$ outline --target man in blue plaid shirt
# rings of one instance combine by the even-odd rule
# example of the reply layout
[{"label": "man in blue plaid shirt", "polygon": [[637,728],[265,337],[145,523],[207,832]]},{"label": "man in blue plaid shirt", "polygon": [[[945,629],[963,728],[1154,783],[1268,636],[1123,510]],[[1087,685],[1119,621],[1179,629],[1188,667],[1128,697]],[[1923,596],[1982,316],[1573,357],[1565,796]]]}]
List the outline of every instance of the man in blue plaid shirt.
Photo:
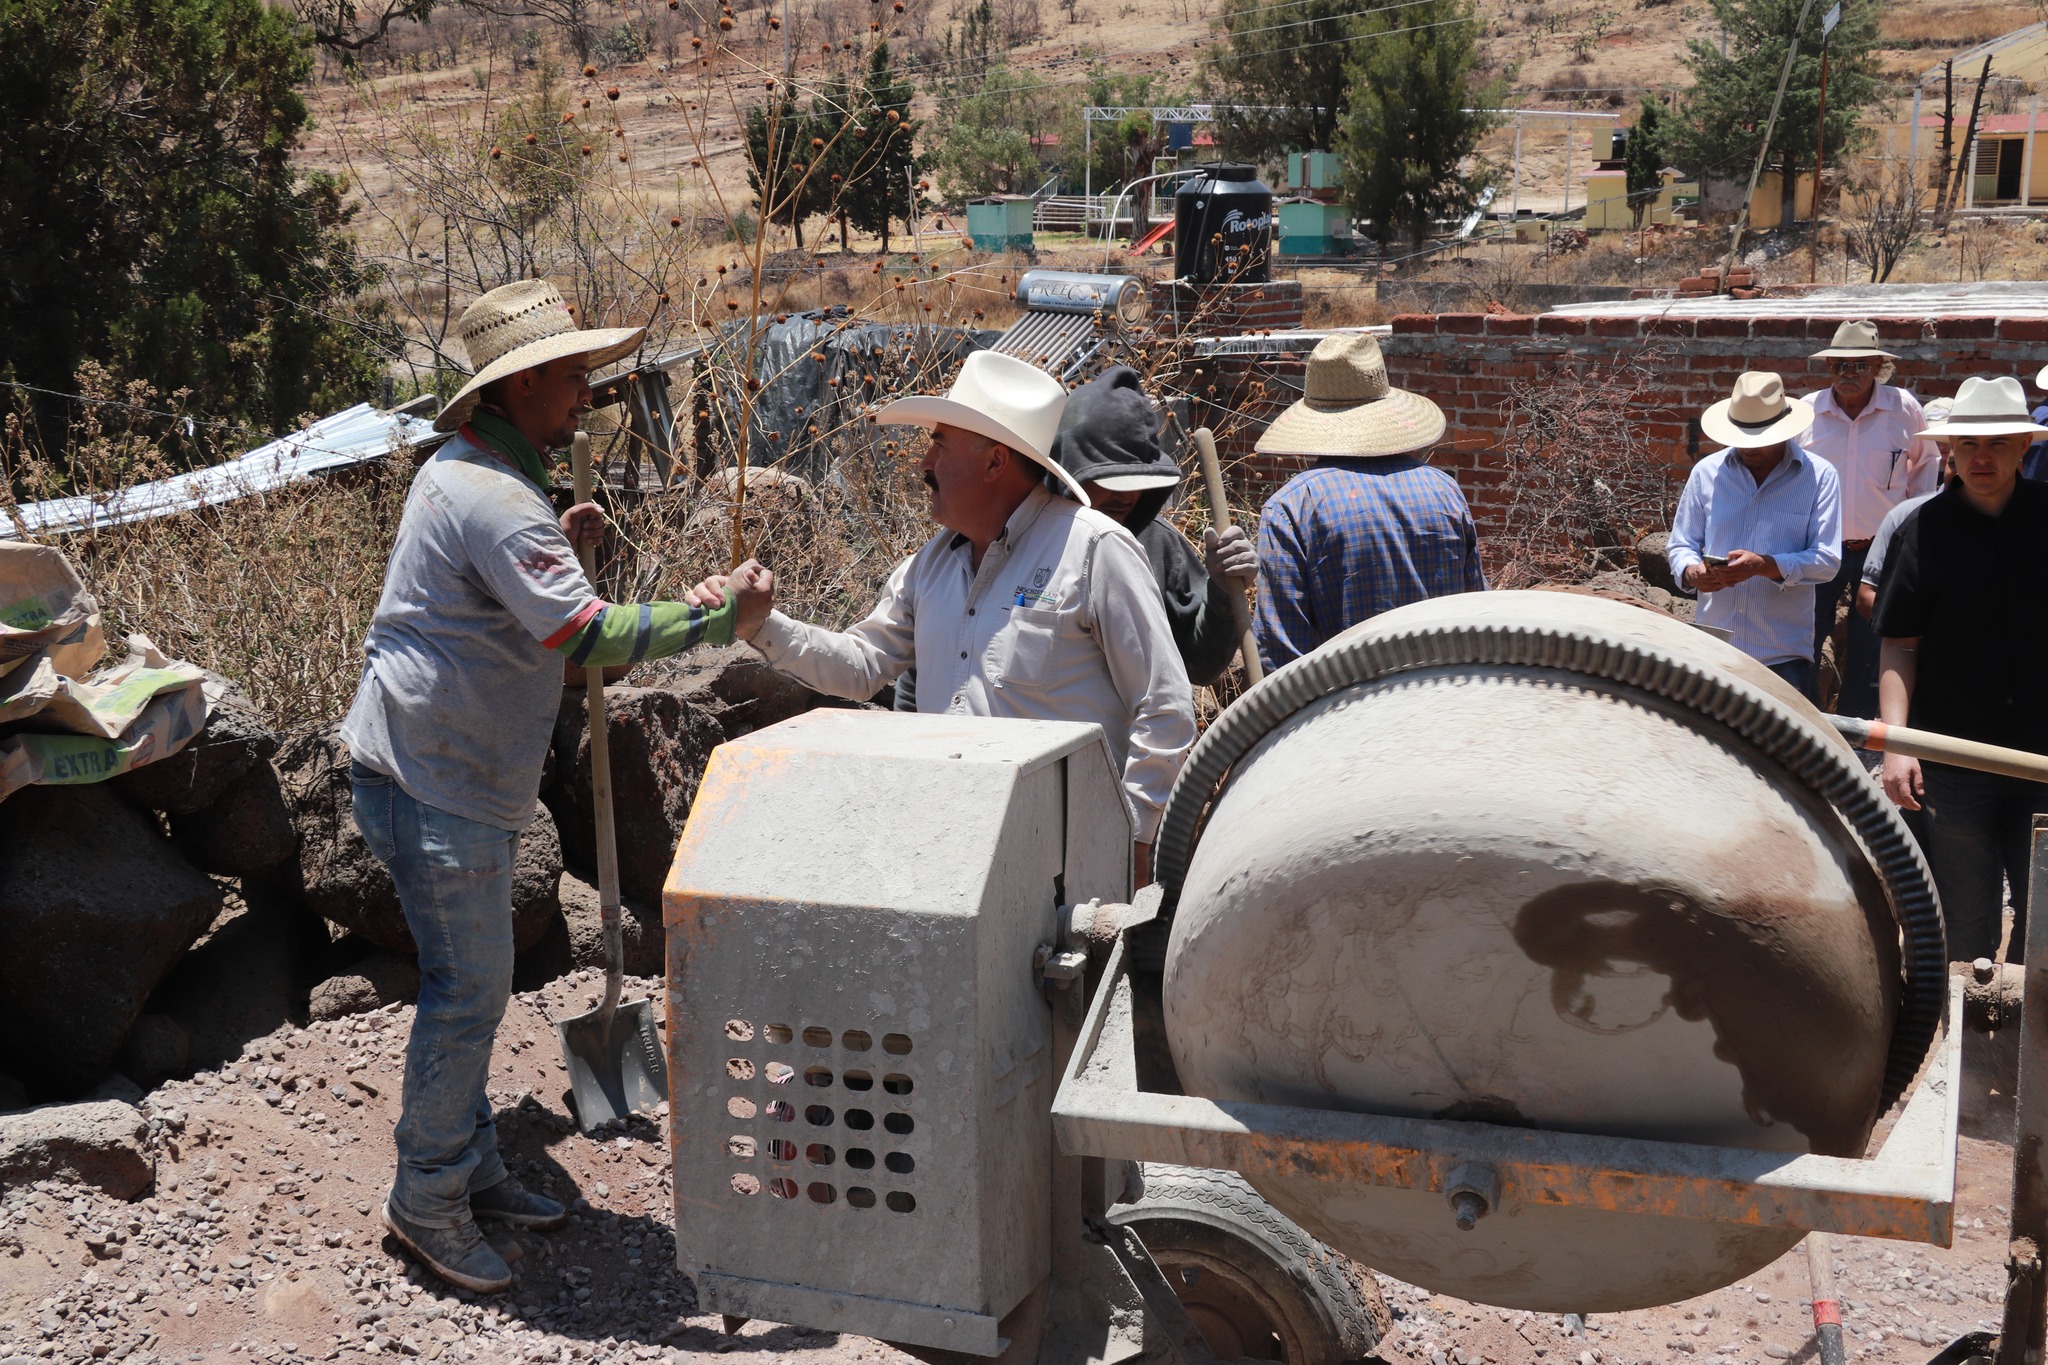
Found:
[{"label": "man in blue plaid shirt", "polygon": [[1260,513],[1258,592],[1254,630],[1262,662],[1269,671],[1311,651],[1359,621],[1413,601],[1486,588],[1470,511],[1453,477],[1427,464],[1426,455],[1447,429],[1442,409],[1423,396],[1391,387],[1376,339],[1363,334],[1331,337],[1319,343],[1308,361],[1304,399],[1283,413],[1257,442],[1257,452],[1315,456],[1316,463],[1283,486]]}]

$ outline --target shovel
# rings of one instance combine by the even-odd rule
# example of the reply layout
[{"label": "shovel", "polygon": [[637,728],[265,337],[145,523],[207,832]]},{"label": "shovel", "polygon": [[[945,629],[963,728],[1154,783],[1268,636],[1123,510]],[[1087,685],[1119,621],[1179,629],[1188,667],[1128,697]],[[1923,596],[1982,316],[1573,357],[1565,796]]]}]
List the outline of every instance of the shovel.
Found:
[{"label": "shovel", "polygon": [[[557,1021],[577,1119],[585,1132],[668,1099],[666,1065],[649,999],[620,1003],[622,983],[621,905],[602,667],[591,667],[586,674],[596,846],[606,976],[603,1000],[595,1010]],[[592,485],[588,435],[578,432],[572,440],[572,464],[576,502],[590,501]],[[584,549],[579,554],[586,577],[595,583],[594,550]]]},{"label": "shovel", "polygon": [[[1212,432],[1206,427],[1196,428],[1192,434],[1201,462],[1212,515],[1212,523],[1219,534],[1229,529],[1231,525],[1226,484],[1220,466]],[[1249,683],[1256,685],[1264,679],[1264,672],[1251,626],[1249,610],[1242,590],[1233,586],[1230,591],[1233,622],[1240,639],[1240,648]]]}]

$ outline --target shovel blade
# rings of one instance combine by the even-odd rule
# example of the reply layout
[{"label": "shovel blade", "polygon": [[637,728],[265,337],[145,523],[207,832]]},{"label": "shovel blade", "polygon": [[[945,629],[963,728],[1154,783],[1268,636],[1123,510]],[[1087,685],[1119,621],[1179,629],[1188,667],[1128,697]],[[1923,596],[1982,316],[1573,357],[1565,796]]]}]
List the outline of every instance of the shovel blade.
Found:
[{"label": "shovel blade", "polygon": [[649,999],[619,1003],[606,1029],[602,1008],[559,1020],[557,1025],[579,1124],[585,1132],[631,1113],[649,1110],[668,1097],[666,1064]]}]

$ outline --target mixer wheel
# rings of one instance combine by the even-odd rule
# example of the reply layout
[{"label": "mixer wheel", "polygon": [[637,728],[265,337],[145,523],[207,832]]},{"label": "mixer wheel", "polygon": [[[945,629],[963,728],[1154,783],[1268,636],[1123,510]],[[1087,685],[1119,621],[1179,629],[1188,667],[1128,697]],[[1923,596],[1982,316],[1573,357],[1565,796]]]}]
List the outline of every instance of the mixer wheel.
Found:
[{"label": "mixer wheel", "polygon": [[1329,1249],[1275,1209],[1236,1173],[1149,1164],[1144,1167],[1144,1196],[1135,1204],[1112,1207],[1109,1222],[1134,1226],[1220,1361],[1240,1357],[1278,1360],[1287,1365],[1335,1365],[1369,1356],[1390,1327],[1390,1315],[1371,1271]]}]

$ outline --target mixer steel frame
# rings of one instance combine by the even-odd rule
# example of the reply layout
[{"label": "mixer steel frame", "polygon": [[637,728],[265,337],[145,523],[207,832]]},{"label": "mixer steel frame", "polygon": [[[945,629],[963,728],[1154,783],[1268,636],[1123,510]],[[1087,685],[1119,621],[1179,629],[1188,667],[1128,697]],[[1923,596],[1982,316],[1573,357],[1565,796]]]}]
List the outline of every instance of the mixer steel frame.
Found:
[{"label": "mixer steel frame", "polygon": [[1067,1154],[1291,1176],[1446,1193],[1445,1219],[1462,1167],[1486,1166],[1498,1175],[1501,1201],[1591,1207],[1618,1212],[1952,1244],[1963,996],[1961,981],[1952,981],[1946,1025],[1889,1135],[1872,1158],[1835,1158],[1513,1128],[1475,1122],[1428,1120],[1211,1100],[1143,1091],[1137,1087],[1129,967],[1131,930],[1152,917],[1142,896],[1112,951],[1053,1104],[1055,1133]]}]

